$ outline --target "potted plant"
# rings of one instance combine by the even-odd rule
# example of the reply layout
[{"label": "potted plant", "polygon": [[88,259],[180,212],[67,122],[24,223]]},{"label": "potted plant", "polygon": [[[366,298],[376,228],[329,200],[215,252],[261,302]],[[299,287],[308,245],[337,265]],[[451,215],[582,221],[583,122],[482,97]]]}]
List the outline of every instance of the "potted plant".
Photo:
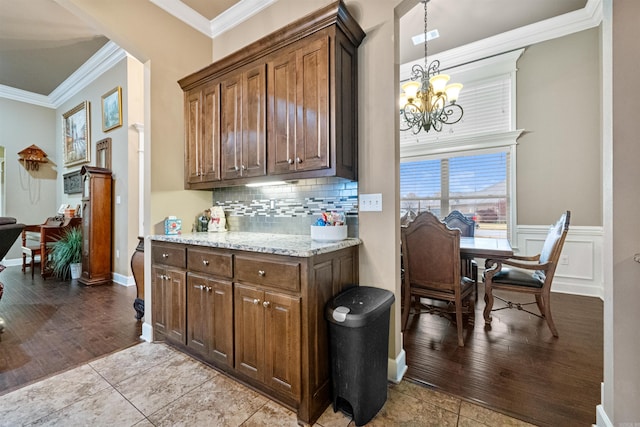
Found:
[{"label": "potted plant", "polygon": [[53,247],[51,255],[51,260],[53,268],[53,272],[58,278],[65,279],[69,278],[76,279],[80,277],[82,256],[82,230],[78,227],[74,227],[66,231],[59,240],[53,243]]}]

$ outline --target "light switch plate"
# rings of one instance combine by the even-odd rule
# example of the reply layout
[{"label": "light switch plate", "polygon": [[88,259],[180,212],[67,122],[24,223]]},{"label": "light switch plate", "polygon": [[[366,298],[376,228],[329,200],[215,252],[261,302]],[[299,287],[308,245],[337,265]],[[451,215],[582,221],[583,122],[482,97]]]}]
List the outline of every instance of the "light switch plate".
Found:
[{"label": "light switch plate", "polygon": [[376,193],[374,194],[359,194],[359,211],[382,211],[382,193]]}]

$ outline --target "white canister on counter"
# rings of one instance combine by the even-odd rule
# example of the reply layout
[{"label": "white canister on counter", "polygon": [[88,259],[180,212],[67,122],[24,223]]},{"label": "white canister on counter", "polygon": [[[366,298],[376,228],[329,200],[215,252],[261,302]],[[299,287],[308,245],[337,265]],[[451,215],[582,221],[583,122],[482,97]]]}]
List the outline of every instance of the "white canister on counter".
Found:
[{"label": "white canister on counter", "polygon": [[225,213],[222,207],[218,206],[211,207],[211,217],[209,221],[208,228],[208,232],[226,232],[226,218]]}]

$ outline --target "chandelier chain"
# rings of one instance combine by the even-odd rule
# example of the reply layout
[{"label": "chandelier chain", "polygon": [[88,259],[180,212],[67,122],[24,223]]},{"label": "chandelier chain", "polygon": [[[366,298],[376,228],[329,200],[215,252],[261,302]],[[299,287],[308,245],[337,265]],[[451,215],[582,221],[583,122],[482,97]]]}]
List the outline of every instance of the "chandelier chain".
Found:
[{"label": "chandelier chain", "polygon": [[424,0],[424,55],[425,69],[428,69],[427,64],[428,64],[427,55],[428,51],[427,34],[428,30],[427,21],[427,6],[428,0]]}]

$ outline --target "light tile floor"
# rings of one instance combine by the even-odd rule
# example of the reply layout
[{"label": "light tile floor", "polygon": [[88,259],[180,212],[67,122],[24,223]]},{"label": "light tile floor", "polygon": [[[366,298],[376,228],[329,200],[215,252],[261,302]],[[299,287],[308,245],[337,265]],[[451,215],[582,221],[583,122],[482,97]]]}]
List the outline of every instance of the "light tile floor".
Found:
[{"label": "light tile floor", "polygon": [[[138,426],[297,426],[296,414],[188,356],[162,343],[142,343],[17,390],[0,397],[0,426]],[[386,404],[367,426],[529,426],[523,422],[409,382],[403,381],[397,385],[390,385]],[[334,413],[330,405],[314,426],[321,427],[352,427],[354,422],[340,412]]]}]

